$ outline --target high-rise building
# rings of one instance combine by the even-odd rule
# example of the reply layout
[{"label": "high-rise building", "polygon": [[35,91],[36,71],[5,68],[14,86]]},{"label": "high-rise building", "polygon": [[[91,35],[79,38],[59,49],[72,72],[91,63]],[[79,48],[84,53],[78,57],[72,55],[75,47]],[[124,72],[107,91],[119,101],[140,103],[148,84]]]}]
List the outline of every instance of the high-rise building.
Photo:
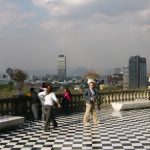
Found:
[{"label": "high-rise building", "polygon": [[64,80],[66,77],[66,57],[63,55],[59,55],[57,59],[58,67],[58,77],[60,80]]},{"label": "high-rise building", "polygon": [[123,90],[125,90],[129,89],[129,70],[128,66],[124,66],[123,69]]},{"label": "high-rise building", "polygon": [[144,87],[148,86],[147,85],[147,71],[146,58],[142,58],[139,56],[131,56],[129,60],[129,88],[132,89]]}]

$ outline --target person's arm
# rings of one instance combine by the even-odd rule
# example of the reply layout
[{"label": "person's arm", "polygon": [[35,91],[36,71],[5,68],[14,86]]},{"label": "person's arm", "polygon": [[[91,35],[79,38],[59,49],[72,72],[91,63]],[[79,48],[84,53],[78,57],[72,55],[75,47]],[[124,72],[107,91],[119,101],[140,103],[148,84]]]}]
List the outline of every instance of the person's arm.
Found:
[{"label": "person's arm", "polygon": [[94,99],[96,100],[98,96],[98,90],[96,89],[94,89],[95,94],[93,96]]},{"label": "person's arm", "polygon": [[87,89],[83,94],[83,96],[84,100],[88,103],[90,103],[90,97],[88,93],[89,93]]},{"label": "person's arm", "polygon": [[87,90],[83,93],[83,97],[85,100],[89,100],[88,90]]},{"label": "person's arm", "polygon": [[61,106],[58,99],[57,98],[55,94],[56,93],[52,93],[52,98],[57,104],[60,109]]},{"label": "person's arm", "polygon": [[45,90],[44,92],[42,92],[38,93],[38,97],[41,98],[43,98],[46,94]]}]

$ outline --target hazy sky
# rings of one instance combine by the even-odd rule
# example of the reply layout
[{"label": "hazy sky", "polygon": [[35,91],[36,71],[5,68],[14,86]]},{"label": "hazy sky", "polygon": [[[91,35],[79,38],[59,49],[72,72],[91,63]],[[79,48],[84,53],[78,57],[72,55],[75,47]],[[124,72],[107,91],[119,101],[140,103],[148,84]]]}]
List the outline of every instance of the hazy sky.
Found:
[{"label": "hazy sky", "polygon": [[129,56],[139,55],[142,57],[146,57],[149,71],[150,69],[150,0],[0,0],[0,69],[4,71],[8,67],[14,67],[21,68],[25,70],[52,70],[56,71],[57,65],[56,59],[59,54],[64,54],[67,58],[67,67],[72,69],[80,67],[84,67],[100,73],[104,70],[110,68],[120,67],[128,65]]}]

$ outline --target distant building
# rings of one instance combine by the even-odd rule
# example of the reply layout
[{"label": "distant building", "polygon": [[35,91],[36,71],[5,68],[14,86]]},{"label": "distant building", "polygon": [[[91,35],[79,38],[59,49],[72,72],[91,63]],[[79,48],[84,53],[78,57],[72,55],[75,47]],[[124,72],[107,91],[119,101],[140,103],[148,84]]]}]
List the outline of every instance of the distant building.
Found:
[{"label": "distant building", "polygon": [[113,75],[108,75],[107,78],[107,82],[108,84],[112,84],[113,81],[112,76]]},{"label": "distant building", "polygon": [[63,80],[66,79],[66,57],[63,55],[59,55],[57,59],[58,67],[58,76],[59,80]]},{"label": "distant building", "polygon": [[121,72],[121,68],[115,68],[114,71],[115,71],[114,74],[120,74]]},{"label": "distant building", "polygon": [[8,74],[6,73],[1,73],[0,76],[0,84],[8,84],[11,80]]},{"label": "distant building", "polygon": [[37,81],[37,77],[34,75],[29,75],[28,77],[28,81],[31,82],[36,82]]},{"label": "distant building", "polygon": [[113,74],[112,80],[112,84],[117,85],[121,85],[122,87],[123,81],[123,74],[119,73],[120,74]]},{"label": "distant building", "polygon": [[129,89],[129,67],[128,66],[124,66],[123,69],[123,90],[125,90]]},{"label": "distant building", "polygon": [[146,58],[142,58],[139,56],[131,56],[129,60],[129,88],[132,89],[146,87],[147,85],[147,71]]}]

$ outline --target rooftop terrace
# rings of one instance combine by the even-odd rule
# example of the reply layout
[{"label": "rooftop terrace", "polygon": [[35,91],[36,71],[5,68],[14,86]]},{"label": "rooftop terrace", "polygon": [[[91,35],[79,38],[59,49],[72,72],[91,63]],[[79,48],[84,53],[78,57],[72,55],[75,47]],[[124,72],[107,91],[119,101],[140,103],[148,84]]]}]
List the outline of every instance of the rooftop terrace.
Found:
[{"label": "rooftop terrace", "polygon": [[150,150],[150,109],[137,109],[125,111],[122,111],[122,117],[116,117],[112,116],[113,109],[109,107],[110,108],[102,108],[101,110],[97,110],[98,116],[101,122],[97,125],[90,124],[90,126],[84,127],[82,123],[83,113],[74,113],[68,116],[59,116],[55,119],[59,122],[59,127],[55,129],[52,129],[44,133],[43,126],[43,121],[27,121],[21,125],[17,128],[12,130],[6,131],[0,133],[0,149],[5,150],[91,150],[95,149],[104,150]]}]

